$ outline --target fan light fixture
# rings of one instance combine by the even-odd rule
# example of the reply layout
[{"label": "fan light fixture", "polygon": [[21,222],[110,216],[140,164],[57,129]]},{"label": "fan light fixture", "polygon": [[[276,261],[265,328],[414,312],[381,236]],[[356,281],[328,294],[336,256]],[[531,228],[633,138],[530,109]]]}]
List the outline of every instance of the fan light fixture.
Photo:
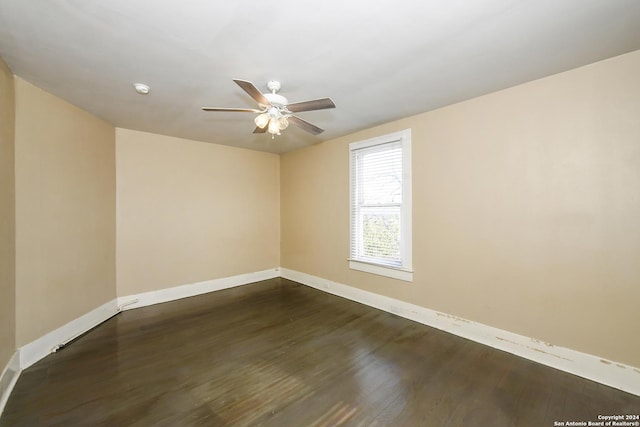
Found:
[{"label": "fan light fixture", "polygon": [[262,129],[268,124],[271,119],[271,117],[266,113],[262,113],[256,117],[254,121],[256,125],[257,126]]},{"label": "fan light fixture", "polygon": [[280,131],[286,129],[289,123],[286,116],[282,114],[281,110],[279,108],[272,106],[265,112],[258,115],[254,120],[255,123],[259,128],[264,129],[267,127],[267,131],[273,135],[271,136],[280,135]]}]

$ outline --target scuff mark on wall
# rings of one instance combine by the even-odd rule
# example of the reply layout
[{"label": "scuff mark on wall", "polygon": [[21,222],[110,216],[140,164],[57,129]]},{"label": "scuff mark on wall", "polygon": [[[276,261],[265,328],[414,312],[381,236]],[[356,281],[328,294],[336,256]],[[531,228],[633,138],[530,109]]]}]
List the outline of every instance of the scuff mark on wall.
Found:
[{"label": "scuff mark on wall", "polygon": [[545,354],[546,355],[551,356],[564,360],[572,362],[573,360],[567,358],[551,353],[545,351],[534,347],[527,346],[526,348],[527,348],[534,351]]},{"label": "scuff mark on wall", "polygon": [[457,317],[449,314],[444,313],[436,312],[436,315],[441,317],[445,317],[452,320],[467,323],[472,323],[472,322],[466,319]]},{"label": "scuff mark on wall", "polygon": [[519,345],[519,346],[521,345],[513,341],[500,337],[496,336],[496,339],[501,341],[508,342],[515,345]]},{"label": "scuff mark on wall", "polygon": [[552,344],[547,342],[542,341],[532,338],[531,341],[536,344],[540,344],[544,345],[548,347],[556,347]]}]

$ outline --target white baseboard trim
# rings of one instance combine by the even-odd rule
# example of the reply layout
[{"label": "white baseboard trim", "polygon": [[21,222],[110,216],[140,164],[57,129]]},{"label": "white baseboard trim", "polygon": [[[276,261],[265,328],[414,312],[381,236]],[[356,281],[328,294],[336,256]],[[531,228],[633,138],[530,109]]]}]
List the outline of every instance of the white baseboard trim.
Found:
[{"label": "white baseboard trim", "polygon": [[223,278],[210,280],[142,293],[118,298],[118,305],[122,311],[171,301],[194,296],[265,280],[280,277],[279,267],[266,270]]},{"label": "white baseboard trim", "polygon": [[93,328],[118,313],[118,308],[116,299],[112,300],[77,318],[43,336],[24,346],[19,348],[20,368],[25,369],[58,349],[60,346],[65,344]]},{"label": "white baseboard trim", "polygon": [[20,359],[19,352],[16,351],[9,360],[0,377],[0,416],[1,416],[11,393],[16,383],[21,372],[20,365]]},{"label": "white baseboard trim", "polygon": [[65,344],[93,328],[121,311],[170,301],[269,279],[281,276],[278,267],[267,270],[207,281],[148,292],[114,299],[18,349],[19,369],[25,369],[58,349]]},{"label": "white baseboard trim", "polygon": [[561,347],[503,330],[436,311],[392,298],[362,290],[357,288],[286,268],[280,268],[281,277],[342,297],[427,325],[462,337],[545,365],[566,372],[604,384],[629,393],[640,396],[640,368],[604,359],[600,357]]}]

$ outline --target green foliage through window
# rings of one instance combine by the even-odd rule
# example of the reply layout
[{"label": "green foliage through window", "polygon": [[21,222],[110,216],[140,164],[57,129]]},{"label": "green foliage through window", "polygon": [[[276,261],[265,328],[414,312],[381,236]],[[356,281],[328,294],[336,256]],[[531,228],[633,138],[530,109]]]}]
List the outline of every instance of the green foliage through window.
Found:
[{"label": "green foliage through window", "polygon": [[392,263],[396,263],[400,262],[400,218],[399,214],[380,214],[364,215],[362,235],[363,241],[363,256],[387,261]]}]

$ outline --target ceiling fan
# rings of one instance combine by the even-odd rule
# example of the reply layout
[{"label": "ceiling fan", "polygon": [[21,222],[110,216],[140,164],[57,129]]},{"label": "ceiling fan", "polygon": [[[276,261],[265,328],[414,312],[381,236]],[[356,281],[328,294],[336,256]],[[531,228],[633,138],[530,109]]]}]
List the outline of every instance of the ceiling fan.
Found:
[{"label": "ceiling fan", "polygon": [[270,81],[266,84],[270,93],[261,93],[252,82],[236,79],[232,80],[237,84],[258,103],[259,109],[231,108],[201,107],[205,111],[240,112],[260,113],[254,120],[256,127],[253,133],[262,133],[269,132],[273,138],[292,123],[314,135],[320,134],[324,130],[312,124],[293,114],[299,112],[335,108],[334,102],[329,98],[323,98],[293,103],[288,103],[288,99],[277,93],[281,87],[281,83],[277,81]]}]

